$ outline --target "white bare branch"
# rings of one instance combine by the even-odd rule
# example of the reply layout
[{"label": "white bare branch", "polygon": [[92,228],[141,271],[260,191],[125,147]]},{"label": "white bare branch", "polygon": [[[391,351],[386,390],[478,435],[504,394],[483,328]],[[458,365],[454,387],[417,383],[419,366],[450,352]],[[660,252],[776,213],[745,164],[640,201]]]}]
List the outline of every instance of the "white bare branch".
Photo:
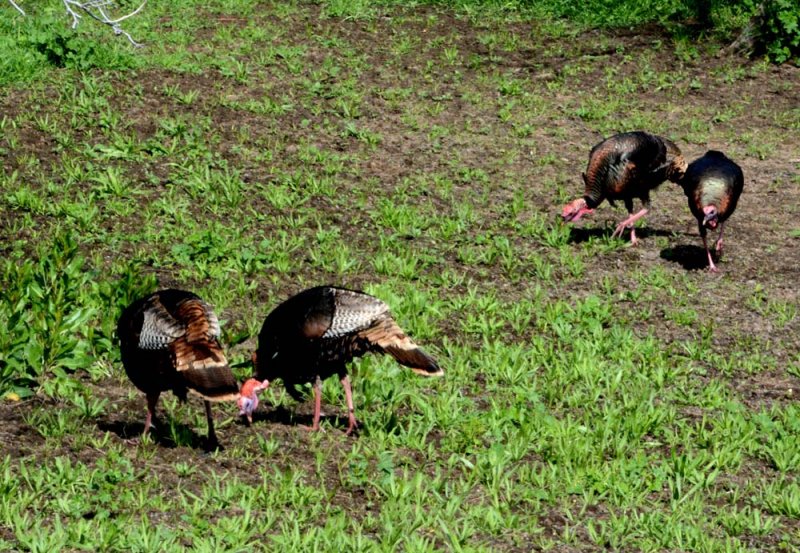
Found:
[{"label": "white bare branch", "polygon": [[[71,28],[75,29],[79,23],[83,14],[89,15],[90,17],[103,24],[110,26],[116,35],[124,35],[134,47],[139,47],[142,45],[134,40],[127,31],[121,28],[120,23],[125,20],[136,15],[145,7],[147,0],[143,0],[137,8],[130,12],[121,16],[113,16],[109,14],[109,9],[114,6],[114,0],[62,0],[67,12],[72,18]],[[9,0],[12,6],[18,10],[23,16],[26,15],[23,9],[13,0]]]},{"label": "white bare branch", "polygon": [[21,7],[14,2],[14,0],[9,0],[12,6],[24,16],[26,15],[24,11]]}]

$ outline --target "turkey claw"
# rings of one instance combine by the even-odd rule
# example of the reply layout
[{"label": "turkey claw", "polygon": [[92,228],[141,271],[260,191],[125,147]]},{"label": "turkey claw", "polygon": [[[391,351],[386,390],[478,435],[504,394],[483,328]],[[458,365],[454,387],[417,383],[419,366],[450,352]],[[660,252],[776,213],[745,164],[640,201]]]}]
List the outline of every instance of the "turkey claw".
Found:
[{"label": "turkey claw", "polygon": [[358,422],[354,419],[352,419],[349,424],[347,429],[345,433],[345,436],[349,436],[353,434],[354,432],[357,433],[359,425]]},{"label": "turkey claw", "polygon": [[629,228],[627,224],[623,222],[617,226],[611,236],[611,238],[618,238],[616,237],[622,238],[622,236],[624,232],[627,228]]}]

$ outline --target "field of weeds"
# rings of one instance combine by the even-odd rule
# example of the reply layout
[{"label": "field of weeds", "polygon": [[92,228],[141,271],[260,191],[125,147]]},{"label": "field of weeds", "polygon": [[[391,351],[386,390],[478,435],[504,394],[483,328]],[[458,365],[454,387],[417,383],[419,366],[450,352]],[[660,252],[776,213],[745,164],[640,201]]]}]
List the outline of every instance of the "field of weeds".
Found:
[{"label": "field of weeds", "polygon": [[[794,551],[800,548],[800,328],[797,292],[800,258],[800,68],[716,55],[718,44],[675,37],[656,27],[595,30],[557,20],[444,8],[332,3],[185,0],[149,6],[125,27],[146,46],[139,50],[86,21],[77,35],[31,35],[5,63],[20,74],[0,89],[0,444],[0,549],[27,551],[439,551]],[[123,306],[158,287],[191,289],[213,304],[222,321],[223,341],[239,379],[247,378],[256,335],[267,312],[292,294],[320,283],[364,289],[389,303],[397,320],[443,366],[444,379],[420,379],[387,357],[365,357],[351,368],[360,433],[346,438],[344,399],[335,378],[324,385],[322,433],[306,433],[313,402],[297,403],[278,386],[265,393],[252,428],[241,423],[234,403],[215,406],[217,432],[224,449],[206,453],[203,404],[163,395],[153,438],[130,444],[144,428],[145,400],[124,375],[113,328]],[[745,191],[726,229],[726,251],[716,275],[705,270],[705,252],[680,187],[665,182],[656,192],[636,248],[609,236],[625,210],[606,204],[574,227],[560,222],[561,205],[580,195],[589,148],[613,132],[645,129],[673,139],[690,160],[713,148],[724,151],[745,170]],[[29,62],[44,54],[54,67],[41,71]],[[1,6],[2,18],[14,19],[13,7]]]}]

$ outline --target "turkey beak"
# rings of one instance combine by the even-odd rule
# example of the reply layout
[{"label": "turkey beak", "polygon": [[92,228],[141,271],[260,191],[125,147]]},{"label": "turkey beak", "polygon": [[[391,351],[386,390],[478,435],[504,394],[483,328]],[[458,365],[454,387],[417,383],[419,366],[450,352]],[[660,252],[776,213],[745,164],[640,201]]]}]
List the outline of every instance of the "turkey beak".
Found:
[{"label": "turkey beak", "polygon": [[246,417],[248,426],[252,426],[252,414],[257,406],[258,405],[258,401],[257,397],[250,398],[245,396],[240,398],[239,405],[239,415]]},{"label": "turkey beak", "polygon": [[251,405],[244,409],[240,412],[240,417],[242,414],[246,418],[248,426],[252,426],[253,420],[253,416],[254,406]]},{"label": "turkey beak", "polygon": [[[716,221],[717,213],[715,212],[712,212],[705,214],[703,221],[703,226],[709,226],[713,229],[716,225]],[[711,223],[710,225],[708,224]]]},{"label": "turkey beak", "polygon": [[245,416],[249,425],[252,425],[253,413],[259,405],[258,394],[269,387],[269,381],[267,380],[260,382],[254,379],[249,379],[242,388],[242,394],[239,400],[239,416]]}]

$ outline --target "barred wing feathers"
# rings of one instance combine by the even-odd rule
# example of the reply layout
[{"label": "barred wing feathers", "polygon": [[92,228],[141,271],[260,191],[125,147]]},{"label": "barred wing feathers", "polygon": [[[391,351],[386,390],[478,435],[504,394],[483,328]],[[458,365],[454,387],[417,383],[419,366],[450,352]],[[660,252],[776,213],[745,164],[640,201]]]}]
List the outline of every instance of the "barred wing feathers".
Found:
[{"label": "barred wing feathers", "polygon": [[[161,378],[159,374],[147,374],[148,364],[144,359],[157,359],[159,366],[168,365],[178,374],[178,380],[190,391],[210,401],[223,401],[236,399],[238,395],[238,386],[218,341],[220,334],[219,322],[209,305],[193,294],[178,290],[162,290],[133,304],[121,317],[118,332],[123,345],[123,352],[128,351],[129,355],[122,355],[125,366],[135,383],[149,379]],[[159,387],[154,384],[148,388]]]}]

